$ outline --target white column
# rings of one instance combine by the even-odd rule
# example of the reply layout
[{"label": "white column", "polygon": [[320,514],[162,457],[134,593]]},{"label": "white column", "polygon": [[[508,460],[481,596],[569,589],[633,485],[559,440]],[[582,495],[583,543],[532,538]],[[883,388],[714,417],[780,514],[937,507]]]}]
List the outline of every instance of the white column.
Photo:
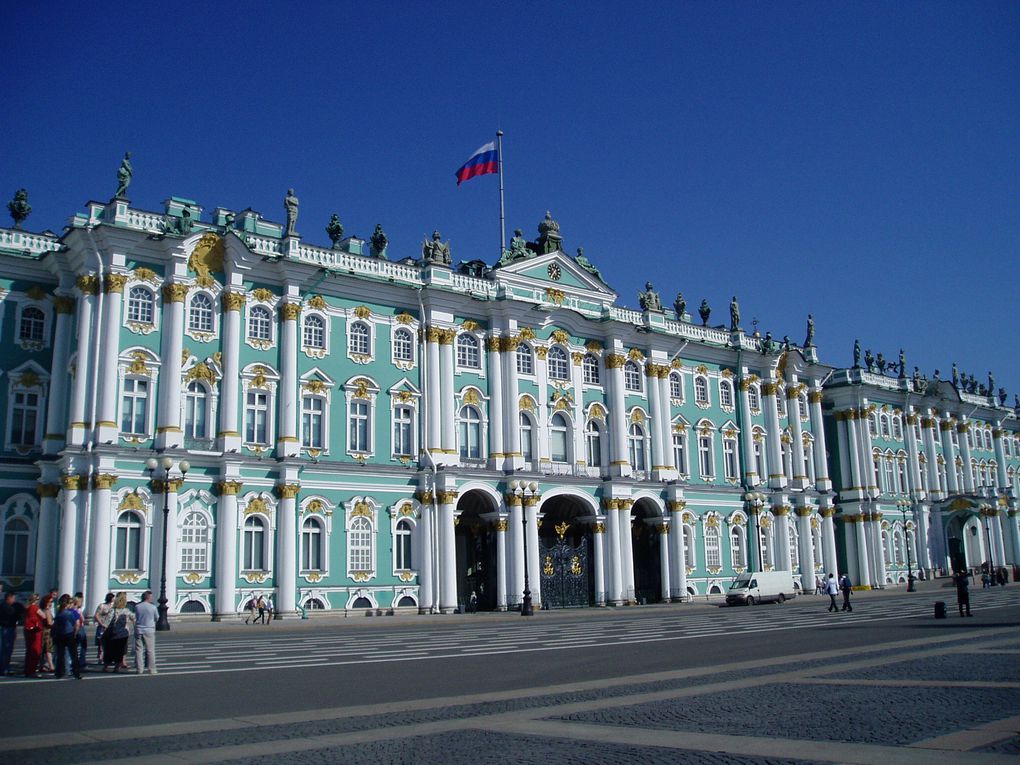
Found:
[{"label": "white column", "polygon": [[1015,508],[1007,511],[1007,518],[1009,533],[1011,554],[1012,558],[1010,562],[1014,565],[1020,565],[1020,525],[1017,518],[1018,512]]},{"label": "white column", "polygon": [[[178,533],[179,491],[183,483],[183,479],[171,479],[166,482],[167,521],[166,560],[166,593],[168,613],[173,614],[177,613],[177,586],[178,558]],[[161,575],[162,549],[156,557],[158,562],[150,569],[153,573],[150,582],[158,582]],[[160,521],[160,534],[162,534],[162,525]]]},{"label": "white column", "polygon": [[218,618],[235,616],[237,595],[237,550],[239,526],[237,495],[243,487],[243,483],[235,480],[223,480],[218,485],[220,495],[217,503],[216,532],[216,588],[215,613]]},{"label": "white column", "polygon": [[87,604],[101,604],[107,591],[111,567],[110,545],[111,541],[111,490],[118,477],[111,474],[98,473],[93,476],[92,501],[92,522],[90,532],[91,545],[90,556],[88,591],[84,593]]},{"label": "white column", "polygon": [[439,563],[440,588],[439,599],[439,605],[441,613],[453,613],[457,607],[456,554],[455,527],[454,518],[457,495],[456,491],[440,491],[438,495],[439,505],[439,542],[440,546]]},{"label": "white column", "polygon": [[68,445],[81,446],[85,444],[88,413],[87,408],[92,373],[89,366],[94,363],[96,350],[92,345],[92,324],[99,319],[95,316],[98,287],[98,278],[93,275],[82,275],[77,278],[77,287],[81,295],[78,301],[76,326],[77,348],[77,356],[68,416],[67,441]]},{"label": "white column", "polygon": [[[489,372],[488,390],[490,398],[489,427],[489,469],[500,470],[504,466],[506,449],[504,431],[504,417],[502,367],[502,357],[499,351],[501,339],[496,336],[490,336],[486,343]],[[507,419],[507,423],[511,428],[514,424]]]},{"label": "white column", "polygon": [[183,431],[181,425],[182,403],[182,363],[184,324],[184,303],[188,290],[188,285],[176,283],[166,283],[162,289],[163,307],[163,322],[161,336],[161,351],[162,367],[160,372],[157,416],[156,449],[177,448],[183,445]]},{"label": "white column", "polygon": [[[681,599],[686,601],[688,595],[687,588],[686,559],[682,515],[686,503],[681,500],[671,500],[670,505],[671,529],[670,535],[673,548],[671,559],[675,573],[673,580],[674,599]],[[745,532],[745,545],[747,539]]]},{"label": "white column", "polygon": [[659,388],[663,419],[660,430],[664,459],[665,470],[663,474],[663,479],[674,480],[679,476],[674,461],[672,445],[672,406],[669,387],[669,380],[670,366],[659,366],[656,382]]},{"label": "white column", "polygon": [[575,393],[575,399],[572,411],[574,426],[572,430],[573,440],[574,468],[590,468],[587,462],[587,452],[585,440],[585,430],[586,422],[584,408],[582,365],[584,353],[574,352],[570,355],[572,359],[571,372],[573,389]]},{"label": "white column", "polygon": [[1006,470],[1006,461],[1004,445],[1004,432],[998,424],[992,430],[995,457],[996,459],[996,486],[1001,490],[1009,489]]},{"label": "white column", "polygon": [[519,607],[523,601],[524,579],[524,519],[521,498],[515,495],[508,495],[507,500],[510,512],[509,525],[512,553],[511,559],[512,583],[512,605]]},{"label": "white column", "polygon": [[930,520],[929,505],[924,502],[917,502],[916,507],[917,526],[914,533],[916,541],[917,555],[917,567],[925,571],[929,579],[932,573],[932,564],[929,549],[930,545],[929,536],[929,526]]},{"label": "white column", "polygon": [[419,555],[418,560],[419,596],[419,613],[429,613],[435,604],[433,599],[434,587],[434,572],[433,568],[434,552],[432,543],[434,522],[433,511],[433,493],[427,491],[419,494],[421,517],[420,532],[418,536]]},{"label": "white column", "polygon": [[971,461],[971,453],[969,439],[970,424],[967,420],[966,416],[960,415],[960,421],[957,426],[957,431],[961,456],[963,464],[964,488],[967,494],[975,494],[975,484],[973,467]]},{"label": "white column", "polygon": [[537,505],[540,498],[536,495],[524,498],[524,513],[526,518],[528,554],[528,576],[533,605],[536,610],[540,608],[542,600],[540,571],[541,567],[537,518]]},{"label": "white column", "polygon": [[506,534],[509,524],[506,517],[501,517],[496,520],[497,564],[496,572],[497,576],[497,596],[496,603],[498,611],[507,611],[507,570],[508,564],[507,555]]},{"label": "white column", "polygon": [[297,534],[298,514],[296,501],[301,486],[295,481],[296,471],[288,471],[289,474],[282,476],[283,482],[277,485],[276,490],[279,500],[277,526],[279,531],[277,585],[278,592],[277,609],[284,616],[296,614],[297,580],[297,549],[298,541]]},{"label": "white column", "polygon": [[71,315],[75,308],[75,298],[60,295],[54,297],[56,316],[52,361],[47,404],[47,413],[43,449],[45,454],[56,454],[64,445],[69,429],[66,408],[67,404],[68,360],[70,356],[70,342],[74,333],[71,324]]},{"label": "white column", "polygon": [[878,490],[879,479],[874,466],[873,453],[873,446],[870,427],[865,421],[870,415],[870,410],[868,406],[862,407],[861,426],[858,435],[861,442],[860,446],[862,463],[866,470],[867,481],[861,486],[874,490]]},{"label": "white column", "polygon": [[628,476],[632,473],[632,467],[629,463],[627,445],[627,428],[624,389],[623,369],[626,359],[622,354],[608,354],[605,359],[609,388],[609,432],[611,443],[611,475]]},{"label": "white column", "polygon": [[[105,295],[103,309],[101,339],[99,353],[100,364],[99,387],[100,394],[97,420],[98,442],[116,442],[118,436],[117,409],[117,399],[119,382],[118,365],[120,326],[123,288],[127,279],[124,275],[107,273],[103,287]],[[99,600],[89,599],[90,603],[102,602],[105,590]]]},{"label": "white column", "polygon": [[606,571],[605,562],[605,536],[606,526],[604,522],[600,520],[595,522],[593,529],[593,552],[595,567],[594,571],[595,581],[595,595],[596,605],[603,606],[607,603]]},{"label": "white column", "polygon": [[[822,492],[832,491],[832,481],[828,474],[827,446],[822,408],[823,393],[816,381],[816,389],[809,392],[809,411],[811,431],[814,437],[814,445],[813,454],[815,469],[815,486],[817,491]],[[837,422],[837,431],[841,423]]]},{"label": "white column", "polygon": [[823,567],[826,573],[837,573],[838,569],[838,560],[836,550],[835,534],[833,517],[835,510],[833,507],[822,507],[820,511],[822,527],[822,541]]},{"label": "white column", "polygon": [[[851,465],[851,486],[846,488],[861,491],[866,490],[869,484],[864,472],[865,468],[861,463],[860,447],[857,430],[859,420],[862,427],[866,429],[868,425],[864,421],[868,415],[862,415],[861,411],[851,408],[847,413],[846,425],[847,429],[847,444]],[[868,458],[870,464],[870,454]]]},{"label": "white column", "polygon": [[441,433],[442,451],[445,457],[445,461],[456,463],[459,459],[458,455],[456,431],[456,411],[455,407],[456,393],[454,378],[455,370],[455,360],[453,350],[453,343],[456,332],[452,329],[442,330],[439,348],[441,416]]},{"label": "white column", "polygon": [[[239,366],[241,310],[245,304],[244,293],[234,292],[224,292],[221,296],[223,315],[222,378],[220,382],[220,427],[218,435],[220,449],[225,452],[240,451],[241,441],[238,396],[240,387]],[[222,611],[217,605],[217,613],[233,613],[233,598],[236,594],[236,588],[232,588],[230,593],[225,593],[221,590],[217,596],[218,602],[221,595],[230,594],[231,598],[228,611]],[[231,583],[236,577],[236,539],[231,564]],[[236,496],[233,500],[236,514]]]},{"label": "white column", "polygon": [[849,490],[851,486],[856,486],[851,466],[849,440],[847,432],[848,428],[847,418],[849,413],[841,410],[835,412],[835,417],[841,480],[840,490]]},{"label": "white column", "polygon": [[997,566],[1004,566],[1006,562],[1006,551],[1005,547],[1001,521],[1003,513],[998,509],[993,509],[992,514],[990,517],[992,532],[992,543],[995,550],[994,564]]},{"label": "white column", "polygon": [[741,420],[744,424],[741,431],[741,440],[746,469],[745,474],[747,485],[754,488],[768,476],[758,476],[756,470],[753,434],[753,422],[748,399],[748,391],[752,383],[751,377],[749,376],[740,380],[738,388],[738,404],[740,408]]},{"label": "white column", "polygon": [[780,438],[782,433],[779,421],[776,400],[778,385],[774,380],[761,384],[762,396],[762,404],[765,411],[767,426],[767,458],[770,474],[768,478],[769,485],[773,488],[785,488],[787,479],[784,472]]},{"label": "white column", "polygon": [[951,567],[948,560],[948,554],[941,505],[934,505],[932,511],[932,516],[931,529],[935,530],[928,536],[932,537],[931,546],[933,558],[933,567],[937,566],[938,568],[951,571]]},{"label": "white column", "polygon": [[668,470],[666,463],[662,440],[663,424],[667,419],[663,414],[663,409],[657,377],[658,365],[648,361],[645,366],[645,383],[649,401],[650,415],[652,458],[652,474],[658,480],[664,470]]},{"label": "white column", "polygon": [[775,530],[776,539],[775,541],[777,553],[775,557],[775,569],[780,570],[789,570],[791,560],[789,538],[789,516],[790,506],[783,504],[771,508],[776,519]]},{"label": "white column", "polygon": [[919,456],[919,448],[913,426],[918,423],[919,417],[915,412],[911,411],[904,416],[904,426],[908,460],[908,469],[911,484],[909,488],[915,498],[920,498],[922,487]]},{"label": "white column", "polygon": [[634,573],[632,521],[631,511],[633,504],[633,500],[625,499],[620,501],[619,513],[620,517],[620,546],[623,581],[623,594],[626,601],[632,604],[636,602],[636,597]]},{"label": "white column", "polygon": [[939,425],[942,435],[942,440],[943,454],[946,465],[946,479],[949,494],[959,494],[962,490],[957,479],[956,466],[956,452],[952,440],[953,425],[951,420],[950,415],[946,415],[946,419],[941,421]]},{"label": "white column", "polygon": [[874,553],[875,568],[872,570],[877,572],[875,577],[878,588],[884,588],[886,584],[887,571],[885,561],[885,547],[883,543],[882,536],[881,525],[882,513],[877,511],[872,513],[869,525],[871,532],[871,538],[873,542],[872,548]]},{"label": "white column", "polygon": [[623,596],[622,573],[623,569],[620,551],[620,541],[619,500],[613,499],[603,499],[603,505],[606,510],[609,536],[608,543],[609,584],[608,599],[609,605],[619,605],[623,603]]},{"label": "white column", "polygon": [[49,582],[49,586],[55,584],[61,593],[74,591],[76,560],[76,545],[78,533],[78,493],[87,489],[87,480],[85,476],[67,475],[61,478],[62,488],[60,513],[58,558],[56,582]]},{"label": "white column", "polygon": [[791,383],[786,388],[788,421],[790,425],[792,439],[791,450],[791,458],[793,467],[794,487],[800,489],[807,488],[808,482],[807,468],[804,457],[803,434],[799,404],[799,395],[802,385]]},{"label": "white column", "polygon": [[661,522],[657,524],[656,529],[659,535],[660,545],[660,562],[661,596],[662,602],[670,603],[670,589],[671,585],[670,572],[671,572],[670,563],[669,539],[671,530],[669,525]]},{"label": "white column", "polygon": [[57,537],[58,515],[60,511],[57,499],[61,488],[61,484],[39,483],[38,488],[40,499],[40,507],[36,541],[33,577],[33,591],[38,592],[45,592],[55,584],[54,575],[54,562],[57,549]]},{"label": "white column", "polygon": [[798,536],[799,556],[801,572],[801,585],[803,593],[814,593],[816,575],[813,544],[813,532],[811,524],[812,507],[797,507],[796,511],[798,530]]},{"label": "white column", "polygon": [[281,458],[297,456],[300,452],[297,427],[299,402],[298,383],[298,319],[300,312],[300,304],[295,302],[283,302],[280,307],[281,329],[281,389],[278,401],[279,423],[279,433],[277,439],[277,456]]},{"label": "white column", "polygon": [[933,497],[940,496],[941,490],[938,477],[937,462],[937,454],[934,437],[934,429],[937,423],[931,416],[926,415],[921,418],[922,438],[927,460],[929,495]]},{"label": "white column", "polygon": [[852,523],[854,530],[856,544],[857,560],[857,584],[864,586],[870,586],[871,580],[871,576],[869,562],[869,547],[866,541],[866,535],[865,522],[861,516],[854,516]]}]

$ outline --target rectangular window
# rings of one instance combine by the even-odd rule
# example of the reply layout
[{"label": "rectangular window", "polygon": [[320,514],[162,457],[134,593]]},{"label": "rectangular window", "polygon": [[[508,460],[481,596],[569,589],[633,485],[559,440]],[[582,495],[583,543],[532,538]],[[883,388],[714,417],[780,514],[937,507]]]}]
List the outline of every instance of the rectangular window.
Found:
[{"label": "rectangular window", "polygon": [[731,439],[727,439],[723,441],[724,453],[724,467],[726,480],[736,480],[738,477],[738,469],[736,447],[736,441]]},{"label": "rectangular window", "polygon": [[356,452],[369,452],[369,432],[368,403],[361,401],[353,401],[350,406],[349,431],[349,451]]},{"label": "rectangular window", "polygon": [[712,452],[712,439],[708,436],[701,436],[698,441],[699,447],[699,463],[700,473],[702,477],[710,477],[713,475]]},{"label": "rectangular window", "polygon": [[38,393],[16,392],[13,397],[12,420],[10,444],[14,446],[28,447],[36,445],[36,439],[39,408],[39,397]]},{"label": "rectangular window", "polygon": [[400,457],[412,457],[414,452],[413,433],[413,411],[410,407],[401,406],[394,408],[393,419],[393,455]]},{"label": "rectangular window", "polygon": [[318,396],[304,396],[302,400],[302,446],[306,448],[322,449],[324,441],[323,433],[324,411],[324,399]]},{"label": "rectangular window", "polygon": [[677,471],[682,475],[686,475],[688,471],[687,465],[686,444],[686,435],[683,433],[674,433],[672,438],[673,444],[674,465]]},{"label": "rectangular window", "polygon": [[146,420],[149,384],[148,380],[125,378],[123,387],[121,433],[131,435],[146,435]]},{"label": "rectangular window", "polygon": [[268,425],[269,393],[259,391],[248,391],[246,399],[245,432],[245,443],[268,445]]}]

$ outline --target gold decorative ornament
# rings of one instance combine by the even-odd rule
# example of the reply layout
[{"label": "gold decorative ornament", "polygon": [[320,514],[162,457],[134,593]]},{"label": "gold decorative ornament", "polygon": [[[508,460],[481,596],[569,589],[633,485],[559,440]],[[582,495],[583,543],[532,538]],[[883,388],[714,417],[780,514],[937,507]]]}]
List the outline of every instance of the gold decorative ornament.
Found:
[{"label": "gold decorative ornament", "polygon": [[280,315],[284,321],[293,321],[297,320],[300,314],[301,306],[297,303],[283,303],[280,308]]},{"label": "gold decorative ornament", "polygon": [[519,336],[521,339],[530,341],[535,339],[536,335],[533,329],[529,327],[523,327],[519,329]]},{"label": "gold decorative ornament", "polygon": [[316,310],[325,311],[327,308],[327,304],[324,298],[320,295],[314,295],[307,299],[307,303],[309,307]]},{"label": "gold decorative ornament", "polygon": [[246,297],[243,293],[235,292],[224,292],[221,296],[221,304],[224,312],[235,311],[240,311],[246,303]]},{"label": "gold decorative ornament", "polygon": [[201,581],[205,577],[202,573],[194,571],[185,573],[182,577],[186,583],[194,585]]},{"label": "gold decorative ornament", "polygon": [[274,487],[277,494],[281,499],[294,499],[298,496],[300,489],[300,484],[294,483],[286,483],[282,484],[278,484]]},{"label": "gold decorative ornament", "polygon": [[551,302],[557,305],[562,305],[566,296],[564,292],[560,290],[552,288],[546,288],[545,293],[546,298]]},{"label": "gold decorative ornament", "polygon": [[197,274],[199,284],[203,286],[210,286],[213,282],[212,273],[222,273],[224,269],[224,264],[226,253],[224,242],[219,236],[211,232],[207,232],[198,241],[188,260],[188,269]]},{"label": "gold decorative ornament", "polygon": [[590,340],[585,343],[586,350],[592,353],[600,353],[603,349],[603,345],[600,341],[596,340]]},{"label": "gold decorative ornament", "polygon": [[76,280],[76,286],[83,295],[96,295],[99,290],[99,281],[97,276],[90,274],[78,276]]},{"label": "gold decorative ornament", "polygon": [[117,475],[109,474],[95,474],[92,479],[93,489],[108,490],[112,489],[118,479]]},{"label": "gold decorative ornament", "polygon": [[36,388],[40,383],[40,378],[38,374],[31,370],[26,371],[21,373],[18,378],[18,385],[23,388]]},{"label": "gold decorative ornament", "polygon": [[272,302],[275,296],[268,288],[261,287],[253,290],[250,293],[255,300],[261,302]]},{"label": "gold decorative ornament", "polygon": [[481,325],[477,322],[471,319],[467,319],[462,322],[461,327],[466,331],[471,332],[475,332],[481,329]]},{"label": "gold decorative ornament", "polygon": [[108,294],[113,293],[121,294],[128,279],[127,275],[114,273],[108,273],[104,275],[103,287],[103,291]]},{"label": "gold decorative ornament", "polygon": [[568,333],[561,329],[555,329],[551,334],[551,338],[554,342],[559,343],[565,344],[569,343],[569,337]]},{"label": "gold decorative ornament", "polygon": [[490,336],[486,338],[485,343],[486,350],[491,353],[498,353],[501,349],[502,343],[501,338],[494,336]]},{"label": "gold decorative ornament", "polygon": [[66,315],[74,313],[76,305],[76,299],[72,296],[67,296],[59,295],[54,298],[55,310],[58,315],[62,314]]},{"label": "gold decorative ornament", "polygon": [[61,488],[61,484],[37,483],[36,486],[36,492],[40,498],[53,498],[57,497]]},{"label": "gold decorative ornament", "polygon": [[618,354],[608,354],[605,359],[605,364],[608,369],[613,369],[622,368],[625,364],[627,360],[625,356]]},{"label": "gold decorative ornament", "polygon": [[217,483],[215,486],[221,496],[229,496],[236,495],[243,489],[243,482],[234,480],[225,480]]},{"label": "gold decorative ornament", "polygon": [[463,393],[462,400],[464,404],[478,404],[480,400],[477,390],[473,388],[469,388]]},{"label": "gold decorative ornament", "polygon": [[535,353],[538,359],[543,360],[547,359],[548,352],[548,348],[541,346],[537,346],[535,349]]},{"label": "gold decorative ornament", "polygon": [[264,514],[268,514],[268,507],[264,499],[260,497],[255,497],[248,501],[244,511],[245,516],[258,513]]}]

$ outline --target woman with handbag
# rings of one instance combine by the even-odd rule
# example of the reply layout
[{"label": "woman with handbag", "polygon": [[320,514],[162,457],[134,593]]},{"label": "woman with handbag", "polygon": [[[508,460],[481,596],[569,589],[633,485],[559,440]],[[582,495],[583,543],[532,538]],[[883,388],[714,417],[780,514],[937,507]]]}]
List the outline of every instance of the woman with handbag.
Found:
[{"label": "woman with handbag", "polygon": [[110,665],[114,666],[114,672],[118,672],[124,661],[129,637],[135,622],[135,616],[127,607],[126,593],[122,592],[116,596],[113,606],[110,623],[105,632],[105,640],[103,664],[103,669],[105,673]]},{"label": "woman with handbag", "polygon": [[98,606],[94,615],[94,619],[96,624],[95,641],[97,648],[97,662],[101,664],[104,663],[103,647],[105,630],[109,627],[114,608],[113,606],[114,594],[111,592],[106,594],[103,603]]},{"label": "woman with handbag", "polygon": [[32,594],[29,599],[23,627],[26,648],[24,673],[26,677],[38,677],[42,655],[43,627],[43,620],[40,614],[39,594]]}]

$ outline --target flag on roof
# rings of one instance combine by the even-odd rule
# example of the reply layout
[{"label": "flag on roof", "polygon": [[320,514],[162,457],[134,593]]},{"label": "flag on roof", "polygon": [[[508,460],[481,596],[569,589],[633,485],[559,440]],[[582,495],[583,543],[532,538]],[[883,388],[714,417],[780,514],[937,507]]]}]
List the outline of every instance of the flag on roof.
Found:
[{"label": "flag on roof", "polygon": [[499,154],[496,148],[495,142],[490,142],[477,149],[468,161],[457,170],[456,175],[458,185],[465,181],[477,176],[499,172]]}]

